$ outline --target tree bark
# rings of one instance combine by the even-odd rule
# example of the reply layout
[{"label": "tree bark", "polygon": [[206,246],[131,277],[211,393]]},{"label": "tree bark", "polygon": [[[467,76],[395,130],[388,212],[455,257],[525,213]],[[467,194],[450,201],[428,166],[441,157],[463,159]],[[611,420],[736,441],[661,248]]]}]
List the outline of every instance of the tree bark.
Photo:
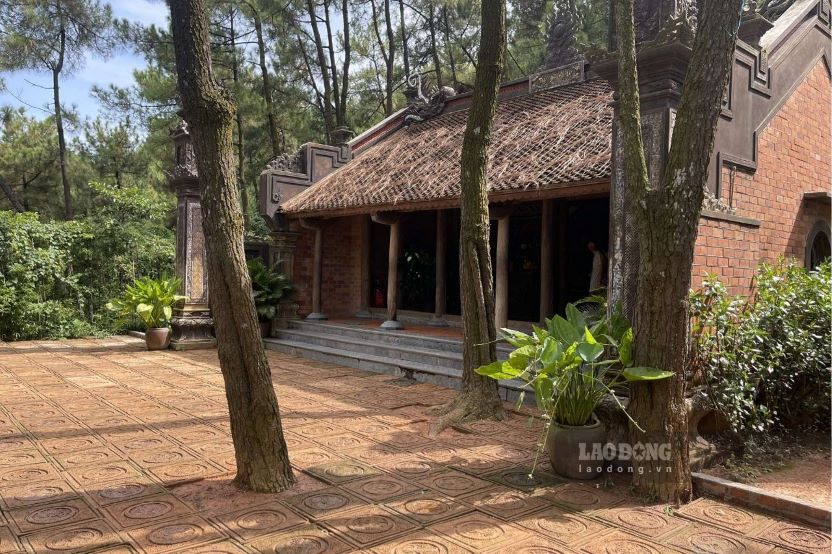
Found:
[{"label": "tree bark", "polygon": [[436,19],[435,8],[433,2],[429,2],[428,19],[428,24],[430,40],[430,46],[437,83],[437,87],[441,88],[443,84],[442,72],[436,36]]},{"label": "tree bark", "polygon": [[655,186],[649,184],[641,133],[632,0],[618,0],[617,23],[620,56],[619,71],[620,122],[623,143],[624,171],[630,193],[634,194],[640,253],[639,278],[634,320],[634,358],[637,365],[651,366],[675,372],[673,378],[651,384],[632,384],[629,411],[645,432],[631,426],[631,442],[670,444],[670,460],[634,460],[634,484],[639,493],[668,502],[687,502],[691,497],[691,490],[685,397],[685,372],[688,361],[689,312],[687,303],[695,244],[709,162],[723,97],[732,64],[741,6],[732,0],[716,0],[704,3],[673,131],[673,138],[666,166]]},{"label": "tree bark", "polygon": [[[306,5],[312,28],[318,62],[321,72],[321,78],[324,90],[322,102],[325,132],[329,142],[331,132],[335,127],[333,111],[333,99],[332,82],[330,79],[330,70],[324,49],[321,34],[318,25],[318,18],[316,8],[313,0],[307,0]],[[315,76],[310,74],[310,79],[314,84]],[[299,44],[303,49],[303,43]],[[332,66],[332,72],[336,68]]]},{"label": "tree bark", "polygon": [[59,0],[56,5],[60,24],[59,29],[59,46],[57,63],[52,69],[54,111],[59,151],[59,161],[63,190],[65,219],[70,220],[74,217],[74,213],[70,182],[68,178],[66,162],[66,146],[64,130],[62,109],[60,99],[60,74],[63,68],[66,48],[66,31],[63,11],[61,1]]},{"label": "tree bark", "polygon": [[439,410],[443,415],[433,426],[434,434],[457,422],[488,418],[502,419],[504,415],[496,381],[476,373],[474,369],[496,361],[496,339],[494,294],[489,246],[489,213],[487,189],[487,175],[488,155],[499,86],[505,55],[505,0],[483,0],[481,7],[482,20],[480,45],[474,90],[463,141],[461,165],[460,293],[464,336],[462,389],[451,403]]},{"label": "tree bark", "polygon": [[405,9],[404,0],[399,0],[400,28],[402,46],[402,50],[404,73],[406,77],[410,75],[409,48],[405,20]]},{"label": "tree bark", "polygon": [[276,395],[271,380],[270,370],[260,337],[243,247],[244,228],[239,197],[234,182],[233,128],[235,107],[228,94],[216,81],[212,68],[206,0],[170,0],[170,9],[179,91],[185,117],[192,128],[197,167],[204,187],[202,194],[203,220],[210,291],[210,305],[214,318],[220,364],[225,383],[237,469],[236,483],[254,491],[273,492],[284,490],[294,482],[282,429]]}]

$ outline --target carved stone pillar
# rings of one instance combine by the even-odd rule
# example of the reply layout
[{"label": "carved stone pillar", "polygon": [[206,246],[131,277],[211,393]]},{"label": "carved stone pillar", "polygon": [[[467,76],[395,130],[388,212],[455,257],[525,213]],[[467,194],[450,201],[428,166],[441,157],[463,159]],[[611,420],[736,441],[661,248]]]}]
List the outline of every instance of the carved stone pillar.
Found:
[{"label": "carved stone pillar", "polygon": [[[294,274],[294,255],[297,241],[301,233],[286,231],[276,231],[269,234],[272,241],[269,258],[270,264],[285,275],[292,283]],[[298,304],[292,296],[280,300],[278,305],[276,318],[272,322],[272,330],[273,334],[281,329],[287,328],[289,319],[297,319]]]},{"label": "carved stone pillar", "polygon": [[172,330],[171,349],[184,350],[215,347],[216,341],[213,334],[213,326],[208,299],[208,284],[205,243],[202,225],[201,198],[201,184],[197,174],[193,147],[186,123],[182,122],[172,133],[175,146],[175,168],[171,182],[177,195],[176,249],[175,272],[182,282],[180,293],[186,297],[184,305],[175,309],[171,323]]}]

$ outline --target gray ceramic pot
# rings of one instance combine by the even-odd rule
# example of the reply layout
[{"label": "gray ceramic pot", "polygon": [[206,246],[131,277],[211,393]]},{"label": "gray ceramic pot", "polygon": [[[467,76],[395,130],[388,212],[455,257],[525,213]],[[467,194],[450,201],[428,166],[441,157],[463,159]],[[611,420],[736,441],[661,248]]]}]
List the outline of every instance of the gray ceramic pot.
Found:
[{"label": "gray ceramic pot", "polygon": [[170,329],[168,328],[150,328],[145,331],[145,338],[148,351],[149,350],[159,350],[166,349],[169,343]]},{"label": "gray ceramic pot", "polygon": [[593,452],[593,445],[597,443],[603,446],[606,439],[606,434],[603,426],[593,414],[590,424],[582,426],[570,426],[552,422],[548,432],[546,443],[546,449],[555,472],[560,475],[572,479],[592,479],[598,476],[603,470],[604,460],[585,459]]}]

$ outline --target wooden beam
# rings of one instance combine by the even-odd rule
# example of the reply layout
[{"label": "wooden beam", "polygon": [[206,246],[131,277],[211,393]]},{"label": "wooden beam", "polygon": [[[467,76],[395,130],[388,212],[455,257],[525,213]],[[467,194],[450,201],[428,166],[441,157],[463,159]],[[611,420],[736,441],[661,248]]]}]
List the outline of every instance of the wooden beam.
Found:
[{"label": "wooden beam", "polygon": [[446,310],[447,248],[447,210],[438,210],[436,213],[436,245],[435,252],[436,256],[435,271],[435,308],[434,317],[430,320],[429,324],[435,326],[448,326],[448,322],[444,318]]},{"label": "wooden beam", "polygon": [[498,329],[506,327],[508,320],[508,256],[510,216],[504,216],[498,220],[498,227],[496,257],[495,312],[495,322]]}]

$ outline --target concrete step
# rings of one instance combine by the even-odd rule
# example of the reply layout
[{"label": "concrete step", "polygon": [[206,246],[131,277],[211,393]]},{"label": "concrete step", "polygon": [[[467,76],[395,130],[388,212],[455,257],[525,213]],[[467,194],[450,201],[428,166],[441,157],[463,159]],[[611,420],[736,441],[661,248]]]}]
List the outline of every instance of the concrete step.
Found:
[{"label": "concrete step", "polygon": [[[399,331],[387,331],[372,327],[324,322],[316,322],[304,320],[291,320],[290,325],[290,330],[305,330],[328,335],[335,335],[379,343],[428,349],[444,352],[462,353],[462,340],[421,335]],[[498,344],[497,349],[507,355],[511,348],[504,344]]]},{"label": "concrete step", "polygon": [[328,347],[356,353],[419,363],[427,365],[456,369],[462,369],[462,353],[453,352],[430,348],[386,342],[382,342],[371,336],[367,339],[361,339],[343,335],[324,332],[324,329],[319,330],[301,329],[289,329],[280,331],[277,338],[302,343]]},{"label": "concrete step", "polygon": [[[302,340],[291,340],[284,338],[266,338],[263,345],[268,349],[299,357],[356,368],[377,373],[381,373],[410,378],[420,382],[425,382],[456,389],[461,387],[462,368],[452,368],[428,364],[415,361],[346,350],[340,348],[310,343]],[[533,394],[521,381],[501,381],[499,385],[501,397],[508,401],[516,401],[521,391],[526,390],[527,401],[533,400]]]}]

